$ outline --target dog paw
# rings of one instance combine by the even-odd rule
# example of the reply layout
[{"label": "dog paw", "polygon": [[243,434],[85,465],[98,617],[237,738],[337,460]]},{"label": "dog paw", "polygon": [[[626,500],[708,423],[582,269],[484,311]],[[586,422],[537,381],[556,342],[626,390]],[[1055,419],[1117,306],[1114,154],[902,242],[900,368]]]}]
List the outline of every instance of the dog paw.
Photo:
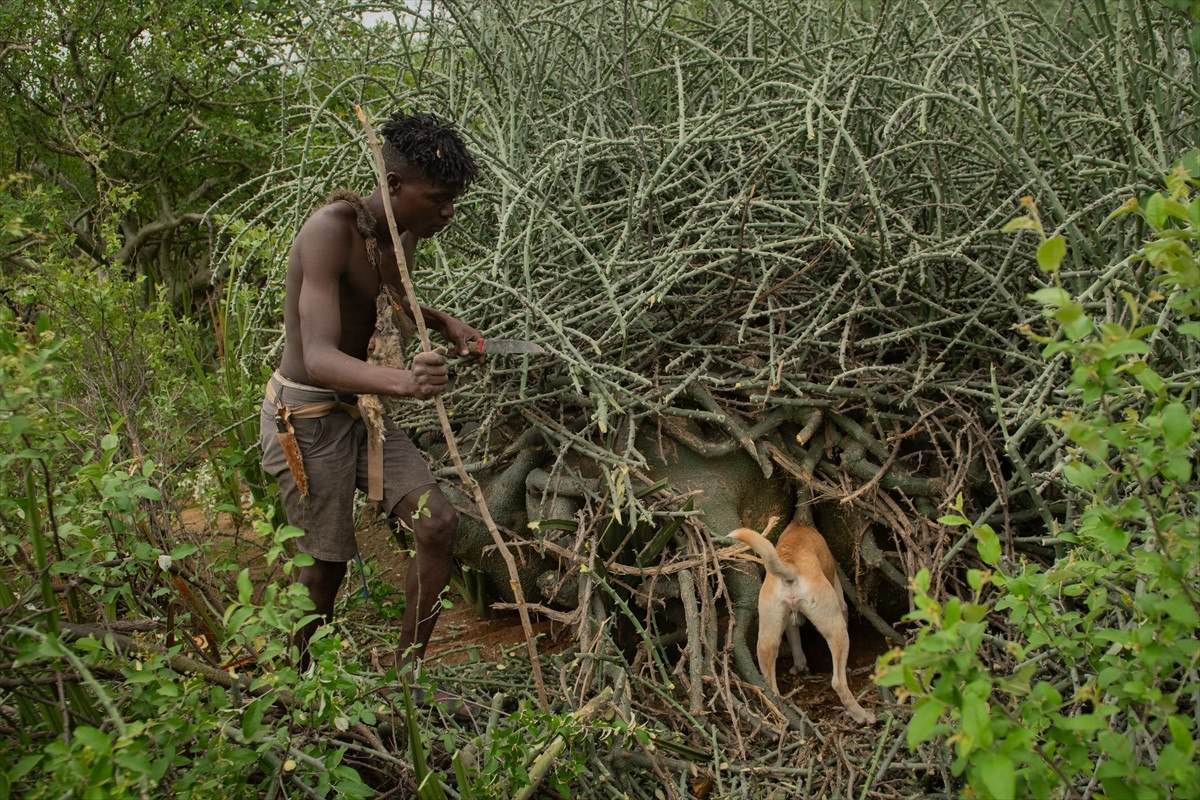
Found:
[{"label": "dog paw", "polygon": [[789,674],[795,676],[803,674],[808,672],[807,664],[802,665],[794,665],[788,670]]}]

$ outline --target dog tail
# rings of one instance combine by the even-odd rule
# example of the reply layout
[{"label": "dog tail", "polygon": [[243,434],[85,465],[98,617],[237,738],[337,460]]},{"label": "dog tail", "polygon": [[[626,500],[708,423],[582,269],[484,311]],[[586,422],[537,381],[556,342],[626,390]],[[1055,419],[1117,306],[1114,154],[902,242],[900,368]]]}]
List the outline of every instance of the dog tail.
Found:
[{"label": "dog tail", "polygon": [[741,528],[731,532],[730,537],[749,545],[762,559],[767,571],[779,578],[790,581],[798,579],[798,573],[779,559],[774,546],[770,541],[756,531],[746,528]]}]

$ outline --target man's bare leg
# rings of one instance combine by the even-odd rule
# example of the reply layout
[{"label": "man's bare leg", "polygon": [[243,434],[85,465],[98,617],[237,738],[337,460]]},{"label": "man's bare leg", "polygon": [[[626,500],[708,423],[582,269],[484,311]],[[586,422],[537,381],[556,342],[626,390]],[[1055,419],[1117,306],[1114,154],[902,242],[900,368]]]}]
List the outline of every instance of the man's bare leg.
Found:
[{"label": "man's bare leg", "polygon": [[331,562],[314,558],[314,564],[300,568],[296,581],[308,589],[309,595],[315,606],[315,611],[321,618],[312,621],[296,632],[291,642],[300,649],[299,670],[304,671],[308,666],[310,661],[307,649],[308,642],[317,627],[332,620],[335,600],[342,581],[347,571],[346,562]]},{"label": "man's bare leg", "polygon": [[[392,514],[413,529],[417,556],[410,564],[406,580],[406,606],[399,643],[395,656],[397,667],[423,656],[440,612],[442,591],[448,586],[452,568],[453,544],[458,525],[458,513],[435,485],[429,485],[415,490],[398,503]],[[413,514],[420,505],[423,510],[414,520]],[[421,497],[429,493],[422,506]]]}]

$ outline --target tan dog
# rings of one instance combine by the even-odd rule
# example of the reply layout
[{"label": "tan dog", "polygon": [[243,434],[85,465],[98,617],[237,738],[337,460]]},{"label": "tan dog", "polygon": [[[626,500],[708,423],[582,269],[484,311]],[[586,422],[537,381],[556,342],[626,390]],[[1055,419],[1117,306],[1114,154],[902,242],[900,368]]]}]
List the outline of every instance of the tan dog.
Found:
[{"label": "tan dog", "polygon": [[792,523],[783,531],[776,546],[754,530],[742,528],[730,533],[731,537],[747,544],[762,558],[767,571],[759,597],[758,664],[770,688],[777,694],[776,661],[782,636],[786,632],[792,652],[796,672],[806,671],[807,663],[801,647],[799,625],[809,619],[826,640],[830,648],[833,666],[832,685],[851,716],[861,724],[875,723],[875,716],[860,706],[849,689],[846,678],[849,638],[847,628],[847,608],[832,556],[826,541],[816,529]]}]

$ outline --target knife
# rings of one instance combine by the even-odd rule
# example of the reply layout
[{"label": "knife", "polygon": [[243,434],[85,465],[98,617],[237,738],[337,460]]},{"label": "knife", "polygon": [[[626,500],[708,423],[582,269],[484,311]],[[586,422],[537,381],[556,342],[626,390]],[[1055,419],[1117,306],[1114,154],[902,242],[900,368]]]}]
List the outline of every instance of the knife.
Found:
[{"label": "knife", "polygon": [[477,354],[490,356],[495,355],[525,354],[532,353],[543,353],[544,349],[539,345],[530,341],[518,339],[478,339],[477,344]]},{"label": "knife", "polygon": [[454,389],[457,382],[457,367],[474,363],[477,355],[492,356],[523,354],[533,354],[546,352],[541,346],[531,341],[516,339],[478,339],[475,346],[476,354],[458,359],[451,359],[450,364],[450,373],[446,392]]}]

